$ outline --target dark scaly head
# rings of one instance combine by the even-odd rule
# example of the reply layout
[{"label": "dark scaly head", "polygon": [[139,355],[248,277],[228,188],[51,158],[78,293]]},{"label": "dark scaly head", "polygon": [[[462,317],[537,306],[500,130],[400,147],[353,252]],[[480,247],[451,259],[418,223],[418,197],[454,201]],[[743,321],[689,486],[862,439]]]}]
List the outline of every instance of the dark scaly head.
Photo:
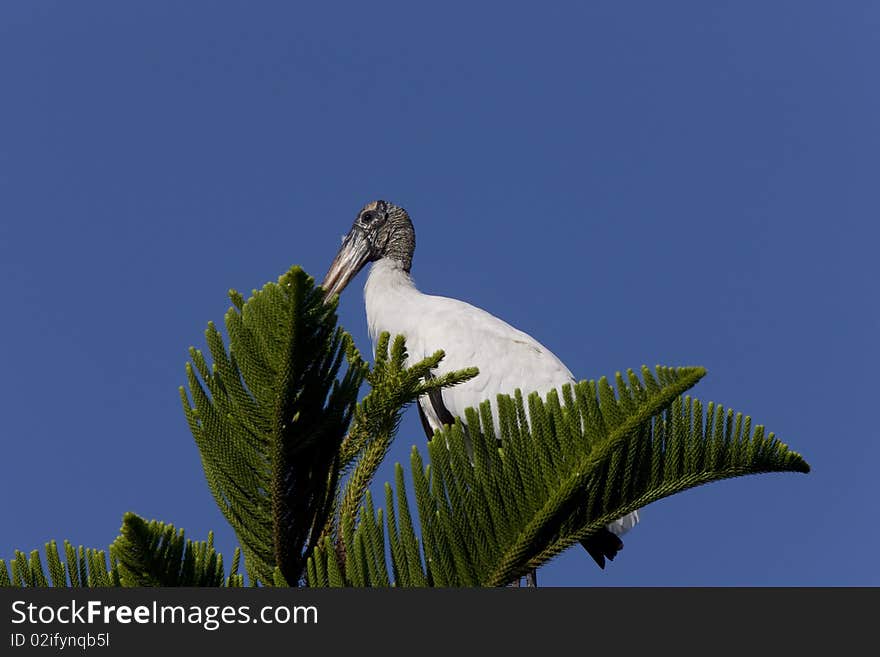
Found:
[{"label": "dark scaly head", "polygon": [[377,200],[366,205],[358,214],[350,231],[344,238],[341,246],[328,271],[322,284],[328,299],[342,292],[347,285],[367,263],[384,258],[395,260],[406,272],[410,271],[415,245],[415,235],[411,220],[404,209],[382,200]]}]

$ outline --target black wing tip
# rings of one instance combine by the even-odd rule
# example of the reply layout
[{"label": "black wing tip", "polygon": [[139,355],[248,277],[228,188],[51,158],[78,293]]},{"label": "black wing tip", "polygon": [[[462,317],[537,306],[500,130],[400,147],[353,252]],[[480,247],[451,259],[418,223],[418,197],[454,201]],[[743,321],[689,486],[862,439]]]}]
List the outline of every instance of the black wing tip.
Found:
[{"label": "black wing tip", "polygon": [[428,394],[430,402],[437,417],[442,424],[451,426],[455,424],[455,418],[448,409],[443,401],[441,391],[438,389],[432,389]]},{"label": "black wing tip", "polygon": [[[443,401],[441,390],[435,388],[427,392],[428,399],[435,414],[442,425],[455,425],[455,418],[448,409]],[[419,407],[423,426],[428,434],[429,440],[433,435],[433,430],[429,431],[430,426],[425,415],[421,405]],[[429,371],[425,376],[425,380],[431,380],[437,378]]]},{"label": "black wing tip", "polygon": [[615,534],[606,528],[581,540],[582,545],[588,553],[594,560],[600,568],[604,570],[606,559],[612,562],[624,545],[621,539]]},{"label": "black wing tip", "polygon": [[432,440],[434,433],[433,429],[432,429],[423,409],[420,402],[418,400],[415,405],[418,409],[419,417],[424,431],[428,440]]}]

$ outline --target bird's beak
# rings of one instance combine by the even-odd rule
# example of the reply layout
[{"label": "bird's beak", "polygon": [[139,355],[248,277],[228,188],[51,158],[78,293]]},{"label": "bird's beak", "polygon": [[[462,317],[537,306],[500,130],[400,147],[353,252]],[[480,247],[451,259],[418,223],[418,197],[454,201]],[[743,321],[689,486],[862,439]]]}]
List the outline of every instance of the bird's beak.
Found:
[{"label": "bird's beak", "polygon": [[350,281],[363,267],[370,259],[371,251],[369,241],[361,229],[354,227],[345,238],[327,273],[321,286],[325,291],[328,300],[337,294],[341,293]]}]

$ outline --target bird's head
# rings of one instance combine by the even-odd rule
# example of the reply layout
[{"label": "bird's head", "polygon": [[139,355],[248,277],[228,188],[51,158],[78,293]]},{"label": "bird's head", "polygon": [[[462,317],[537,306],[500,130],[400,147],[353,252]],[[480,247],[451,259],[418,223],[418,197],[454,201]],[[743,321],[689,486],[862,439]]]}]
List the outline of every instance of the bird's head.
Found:
[{"label": "bird's head", "polygon": [[329,269],[321,286],[326,290],[328,299],[335,294],[340,294],[349,282],[366,264],[383,258],[387,258],[399,264],[402,269],[409,272],[415,247],[415,238],[413,226],[405,209],[382,200],[378,200],[367,204],[358,214],[350,231],[344,238],[341,246]]}]

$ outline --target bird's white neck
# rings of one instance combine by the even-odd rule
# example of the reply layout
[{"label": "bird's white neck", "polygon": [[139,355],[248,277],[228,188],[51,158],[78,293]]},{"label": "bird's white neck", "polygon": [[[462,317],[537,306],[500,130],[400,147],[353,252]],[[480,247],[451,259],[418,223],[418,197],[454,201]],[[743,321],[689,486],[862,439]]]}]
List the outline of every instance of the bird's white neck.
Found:
[{"label": "bird's white neck", "polygon": [[384,293],[400,290],[405,291],[416,290],[415,285],[410,275],[397,260],[382,258],[372,264],[368,276],[364,290],[367,297],[373,292],[380,290]]},{"label": "bird's white neck", "polygon": [[421,295],[409,274],[397,260],[382,258],[372,264],[364,289],[364,296],[369,330],[374,343],[381,331],[386,330],[394,332],[396,328],[388,323],[393,323],[392,318],[399,317],[407,306],[407,302]]}]

